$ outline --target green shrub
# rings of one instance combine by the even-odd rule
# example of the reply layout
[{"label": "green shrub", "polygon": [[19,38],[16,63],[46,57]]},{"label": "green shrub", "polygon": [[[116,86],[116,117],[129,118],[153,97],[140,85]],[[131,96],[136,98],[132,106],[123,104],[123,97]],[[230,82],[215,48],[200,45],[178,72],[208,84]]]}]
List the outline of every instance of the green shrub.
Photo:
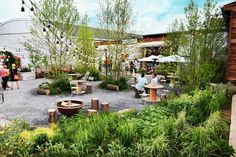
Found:
[{"label": "green shrub", "polygon": [[125,77],[121,77],[116,84],[117,85],[118,85],[120,90],[128,90],[129,88],[129,84],[128,86],[127,79]]},{"label": "green shrub", "polygon": [[67,76],[62,76],[50,84],[49,85],[50,94],[53,94],[51,95],[56,94],[67,93],[71,91],[70,84],[69,80]]},{"label": "green shrub", "polygon": [[94,77],[94,81],[99,81],[100,79],[100,74],[99,70],[98,70],[95,68],[94,68],[90,70],[90,76]]},{"label": "green shrub", "polygon": [[117,81],[112,78],[112,76],[106,76],[103,81],[99,86],[101,87],[99,88],[107,88],[107,85],[110,84],[114,85],[118,85],[120,90],[129,90],[130,88],[127,82],[127,79],[124,77],[122,77],[118,80]]},{"label": "green shrub", "polygon": [[132,121],[128,121],[120,125],[119,126],[117,129],[118,137],[120,141],[125,147],[129,147],[133,141],[136,134],[136,124]]},{"label": "green shrub", "polygon": [[31,71],[30,67],[24,67],[19,71],[24,72],[31,72]]},{"label": "green shrub", "polygon": [[39,134],[34,137],[33,136],[33,140],[35,147],[35,148],[40,147],[41,148],[45,148],[46,147],[46,143],[50,142],[49,141],[48,135],[45,133],[41,133],[43,134]]}]

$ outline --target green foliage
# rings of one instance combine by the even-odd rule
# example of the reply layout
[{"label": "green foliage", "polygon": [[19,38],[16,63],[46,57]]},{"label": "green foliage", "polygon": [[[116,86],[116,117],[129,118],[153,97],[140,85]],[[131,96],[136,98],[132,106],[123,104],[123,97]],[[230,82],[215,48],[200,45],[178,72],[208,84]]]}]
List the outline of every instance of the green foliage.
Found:
[{"label": "green foliage", "polygon": [[204,89],[209,82],[219,82],[223,77],[224,73],[220,72],[219,71],[224,63],[226,55],[226,50],[225,46],[226,36],[222,30],[224,23],[223,19],[219,16],[221,11],[217,5],[213,0],[206,0],[203,9],[199,8],[194,0],[191,0],[187,7],[185,9],[185,18],[180,21],[174,22],[173,27],[171,31],[173,31],[166,40],[167,48],[162,51],[163,55],[176,54],[186,56],[188,63],[179,63],[178,68],[179,68],[178,73],[180,80],[186,83],[186,90],[190,91],[197,88],[200,89]]},{"label": "green foliage", "polygon": [[132,37],[130,35],[131,31],[131,27],[130,26],[134,24],[133,18],[133,14],[132,5],[131,1],[125,0],[99,0],[99,3],[100,11],[98,15],[99,22],[102,29],[101,34],[102,32],[102,35],[106,34],[106,36],[108,43],[107,55],[106,59],[110,61],[111,61],[112,67],[112,71],[110,71],[111,74],[115,80],[119,79],[122,73],[122,56],[123,52],[125,52],[127,46],[121,42],[118,42],[112,43],[112,41],[119,41],[128,40]]},{"label": "green foliage", "polygon": [[46,147],[46,143],[50,142],[49,141],[48,135],[45,133],[41,133],[43,134],[39,134],[34,137],[33,140],[35,148],[40,147],[41,148],[45,148]]},{"label": "green foliage", "polygon": [[31,72],[31,71],[30,67],[24,67],[19,71],[24,72]]},{"label": "green foliage", "polygon": [[162,75],[167,75],[171,73],[175,73],[177,69],[176,64],[177,63],[159,63],[157,67],[157,69],[156,73]]},{"label": "green foliage", "polygon": [[90,76],[93,77],[94,77],[94,81],[99,81],[100,79],[100,74],[99,70],[95,69],[97,68],[92,68],[90,71]]},{"label": "green foliage", "polygon": [[174,97],[155,106],[148,106],[138,113],[133,111],[125,113],[98,113],[88,117],[83,111],[75,116],[69,118],[62,116],[58,124],[58,128],[54,130],[53,138],[48,138],[46,134],[39,134],[32,138],[34,143],[20,140],[20,138],[8,138],[1,141],[0,146],[1,153],[11,156],[16,156],[23,155],[28,156],[37,154],[39,156],[100,156],[125,156],[129,157],[138,156],[152,157],[157,156],[163,157],[190,156],[198,157],[209,156],[231,156],[234,152],[233,148],[228,143],[228,138],[227,134],[229,130],[229,124],[224,118],[221,111],[227,101],[223,97],[228,98],[225,88],[216,87],[205,90],[196,90],[187,94],[182,95],[179,97]]},{"label": "green foliage", "polygon": [[117,85],[119,86],[119,90],[129,90],[130,88],[127,82],[127,78],[123,77],[123,76],[119,78],[121,79],[115,80],[113,78],[113,77],[108,75],[108,76],[105,77],[103,82],[99,85],[101,89],[102,88],[107,88],[107,86],[108,84]]},{"label": "green foliage", "polygon": [[67,75],[65,74],[61,75],[59,75],[57,79],[53,80],[51,83],[47,82],[45,82],[39,85],[39,88],[45,89],[49,89],[50,90],[50,94],[52,95],[65,93],[69,93],[71,90],[69,79]]},{"label": "green foliage", "polygon": [[[31,63],[35,69],[40,66],[44,66],[50,69],[55,68],[51,71],[55,78],[59,78],[57,76],[61,74],[61,68],[71,64],[71,58],[73,58],[74,52],[76,47],[68,48],[68,44],[64,43],[70,43],[72,39],[71,38],[71,33],[75,30],[75,26],[79,24],[79,14],[77,9],[74,3],[74,0],[41,0],[34,13],[32,19],[31,34],[27,40],[24,44],[25,48],[30,52],[32,52],[30,56]],[[44,24],[46,26],[50,25],[50,31],[47,31],[45,35],[42,28]],[[40,50],[43,48],[44,51]]]},{"label": "green foliage", "polygon": [[76,66],[77,70],[79,68],[86,69],[88,70],[86,71],[91,71],[87,69],[94,69],[95,68],[96,60],[98,56],[98,54],[97,52],[94,44],[93,33],[90,28],[88,22],[89,24],[89,21],[87,15],[85,15],[85,16],[82,20],[81,25],[80,23],[78,37],[76,42],[80,45],[80,48],[78,49],[74,52],[74,56],[76,59]]},{"label": "green foliage", "polygon": [[136,131],[135,124],[133,121],[128,121],[123,124],[120,124],[118,128],[117,129],[118,136],[120,141],[125,147],[129,147],[132,143],[134,139]]}]

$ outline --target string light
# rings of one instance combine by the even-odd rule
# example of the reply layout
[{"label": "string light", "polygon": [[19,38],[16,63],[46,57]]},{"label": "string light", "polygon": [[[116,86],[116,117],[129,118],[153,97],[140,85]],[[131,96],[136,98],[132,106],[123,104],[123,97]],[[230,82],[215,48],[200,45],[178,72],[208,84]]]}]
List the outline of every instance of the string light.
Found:
[{"label": "string light", "polygon": [[33,4],[31,1],[31,6],[30,11],[32,11],[33,13],[34,9]]},{"label": "string light", "polygon": [[22,0],[22,3],[21,12],[24,12],[25,10],[23,5],[25,4],[24,0]]}]

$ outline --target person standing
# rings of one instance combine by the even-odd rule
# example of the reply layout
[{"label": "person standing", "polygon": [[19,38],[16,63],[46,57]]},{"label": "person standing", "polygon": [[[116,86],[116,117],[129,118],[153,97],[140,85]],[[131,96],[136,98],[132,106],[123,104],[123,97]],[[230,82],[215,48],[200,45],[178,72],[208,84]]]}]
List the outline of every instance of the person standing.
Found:
[{"label": "person standing", "polygon": [[137,59],[135,59],[134,62],[134,69],[135,75],[137,73],[138,65]]},{"label": "person standing", "polygon": [[7,86],[7,84],[9,77],[9,70],[8,70],[6,65],[3,66],[2,75],[2,81],[3,81],[2,85],[4,90],[6,90]]},{"label": "person standing", "polygon": [[130,72],[131,76],[132,76],[134,68],[134,64],[131,60],[130,65]]},{"label": "person standing", "polygon": [[16,82],[17,88],[18,90],[19,88],[18,80],[19,81],[18,69],[17,69],[15,64],[12,64],[11,72],[10,79],[12,81],[11,86],[12,91],[13,89],[14,82]]}]

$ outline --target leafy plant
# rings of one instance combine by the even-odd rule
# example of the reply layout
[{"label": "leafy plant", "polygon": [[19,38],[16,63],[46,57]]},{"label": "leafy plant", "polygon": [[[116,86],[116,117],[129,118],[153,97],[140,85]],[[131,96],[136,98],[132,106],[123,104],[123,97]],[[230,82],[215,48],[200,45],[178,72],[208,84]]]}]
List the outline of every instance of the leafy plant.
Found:
[{"label": "leafy plant", "polygon": [[31,72],[31,71],[30,67],[23,67],[21,70],[21,72]]}]

